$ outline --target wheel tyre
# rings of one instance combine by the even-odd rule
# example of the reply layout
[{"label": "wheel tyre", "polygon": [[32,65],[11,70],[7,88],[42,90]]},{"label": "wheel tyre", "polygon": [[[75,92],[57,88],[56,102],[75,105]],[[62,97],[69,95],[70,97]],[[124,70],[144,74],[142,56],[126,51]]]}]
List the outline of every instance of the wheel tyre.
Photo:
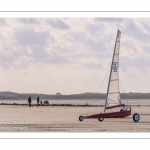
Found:
[{"label": "wheel tyre", "polygon": [[98,121],[102,122],[104,119],[105,118],[98,118]]},{"label": "wheel tyre", "polygon": [[83,121],[83,116],[79,116],[79,121]]},{"label": "wheel tyre", "polygon": [[133,118],[134,122],[138,122],[140,119],[140,117],[138,113],[135,113],[133,116]]}]

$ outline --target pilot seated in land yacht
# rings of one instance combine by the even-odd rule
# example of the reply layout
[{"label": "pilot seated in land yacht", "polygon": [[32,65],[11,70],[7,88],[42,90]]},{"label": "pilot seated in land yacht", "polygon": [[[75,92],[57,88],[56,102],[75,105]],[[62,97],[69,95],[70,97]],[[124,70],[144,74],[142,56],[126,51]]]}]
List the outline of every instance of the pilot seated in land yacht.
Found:
[{"label": "pilot seated in land yacht", "polygon": [[120,110],[120,112],[125,111],[125,108],[122,107]]}]

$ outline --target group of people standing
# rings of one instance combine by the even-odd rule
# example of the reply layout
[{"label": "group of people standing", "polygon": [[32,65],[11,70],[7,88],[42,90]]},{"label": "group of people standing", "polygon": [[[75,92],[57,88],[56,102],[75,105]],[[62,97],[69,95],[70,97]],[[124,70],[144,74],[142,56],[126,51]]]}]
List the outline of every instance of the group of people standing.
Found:
[{"label": "group of people standing", "polygon": [[[38,108],[40,103],[42,105],[43,104],[42,100],[40,101],[39,95],[37,98],[37,106]],[[28,99],[29,108],[30,106],[31,108],[31,104],[32,100],[31,99],[31,95]],[[46,104],[47,105],[50,103],[46,100],[45,102],[44,100],[44,106]]]}]

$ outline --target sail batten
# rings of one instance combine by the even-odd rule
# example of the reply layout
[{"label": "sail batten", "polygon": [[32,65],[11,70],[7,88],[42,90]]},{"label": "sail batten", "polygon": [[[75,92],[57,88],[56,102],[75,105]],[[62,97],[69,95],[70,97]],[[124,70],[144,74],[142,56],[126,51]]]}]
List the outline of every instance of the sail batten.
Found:
[{"label": "sail batten", "polygon": [[111,81],[115,81],[120,79],[112,79],[114,80],[109,80]]},{"label": "sail batten", "polygon": [[110,94],[121,93],[119,92],[114,92],[110,93],[107,94]]},{"label": "sail batten", "polygon": [[120,44],[121,32],[118,30],[116,38],[114,50],[111,66],[110,70],[110,74],[108,83],[107,94],[105,105],[104,111],[105,113],[106,107],[114,105],[120,105],[121,103],[120,97],[119,82],[119,58]]}]

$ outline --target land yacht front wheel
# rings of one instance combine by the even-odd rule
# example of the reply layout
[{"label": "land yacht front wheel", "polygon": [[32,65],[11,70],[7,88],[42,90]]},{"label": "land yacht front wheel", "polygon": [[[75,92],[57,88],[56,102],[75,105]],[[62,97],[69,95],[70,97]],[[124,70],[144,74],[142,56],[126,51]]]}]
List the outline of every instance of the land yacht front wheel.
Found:
[{"label": "land yacht front wheel", "polygon": [[138,113],[135,113],[133,116],[133,118],[134,122],[138,122],[140,119],[140,117]]},{"label": "land yacht front wheel", "polygon": [[84,117],[83,116],[79,116],[79,121],[83,121]]},{"label": "land yacht front wheel", "polygon": [[104,119],[105,118],[98,118],[98,121],[102,122]]}]

